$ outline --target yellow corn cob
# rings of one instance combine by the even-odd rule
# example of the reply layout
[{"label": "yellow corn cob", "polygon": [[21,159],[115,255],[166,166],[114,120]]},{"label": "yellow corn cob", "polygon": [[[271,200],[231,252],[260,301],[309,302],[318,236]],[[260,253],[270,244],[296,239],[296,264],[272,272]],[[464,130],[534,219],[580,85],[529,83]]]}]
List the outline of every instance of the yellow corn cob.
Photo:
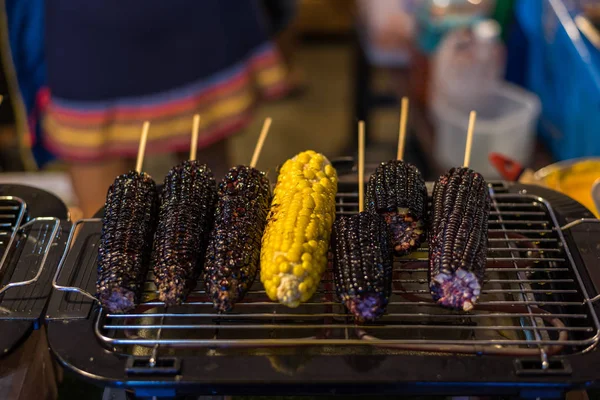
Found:
[{"label": "yellow corn cob", "polygon": [[263,236],[261,251],[261,280],[270,299],[292,308],[309,299],[315,292],[327,265],[327,255],[332,226],[335,216],[335,197],[337,190],[337,175],[335,170],[324,156],[310,150],[301,153],[284,163],[280,170],[266,228]]}]

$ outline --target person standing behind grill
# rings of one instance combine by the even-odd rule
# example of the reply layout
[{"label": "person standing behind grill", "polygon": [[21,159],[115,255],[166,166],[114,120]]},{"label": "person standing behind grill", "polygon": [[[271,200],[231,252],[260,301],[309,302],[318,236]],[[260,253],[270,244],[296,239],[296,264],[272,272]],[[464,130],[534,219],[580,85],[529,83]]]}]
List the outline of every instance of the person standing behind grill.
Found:
[{"label": "person standing behind grill", "polygon": [[264,27],[260,6],[255,1],[185,0],[105,0],[98,2],[84,2],[72,0],[46,0],[46,52],[50,98],[44,122],[46,144],[56,156],[68,164],[74,187],[85,216],[90,216],[103,205],[107,189],[117,175],[125,172],[137,151],[140,128],[144,120],[152,121],[146,152],[188,152],[193,113],[202,115],[198,159],[204,160],[218,176],[230,167],[226,139],[249,122],[253,106],[259,98],[270,98],[284,94],[286,73],[274,48],[268,40]]}]

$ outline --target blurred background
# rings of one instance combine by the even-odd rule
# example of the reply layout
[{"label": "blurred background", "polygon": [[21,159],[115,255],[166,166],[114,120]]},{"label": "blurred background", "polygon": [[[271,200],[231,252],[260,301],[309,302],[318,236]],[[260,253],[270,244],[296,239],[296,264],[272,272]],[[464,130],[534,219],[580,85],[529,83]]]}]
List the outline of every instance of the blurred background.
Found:
[{"label": "blurred background", "polygon": [[[418,166],[427,180],[434,180],[448,168],[462,164],[469,112],[477,110],[471,167],[491,180],[509,180],[544,185],[566,193],[597,213],[600,179],[600,0],[269,0],[227,1],[143,0],[84,2],[73,0],[1,0],[3,16],[0,23],[0,183],[19,183],[43,188],[59,196],[70,207],[72,220],[91,216],[103,205],[107,189],[116,176],[133,167],[143,120],[151,123],[144,169],[160,183],[169,169],[188,156],[193,114],[201,115],[198,159],[208,163],[218,180],[231,165],[248,164],[265,117],[274,121],[258,164],[274,182],[279,165],[302,150],[313,149],[332,159],[356,156],[358,120],[366,121],[367,162],[370,167],[396,156],[400,99],[406,95],[410,101],[405,159]],[[57,372],[61,385],[58,392],[61,399],[101,398],[102,391]]]},{"label": "blurred background", "polygon": [[[273,126],[258,165],[274,180],[277,166],[301,150],[314,149],[332,158],[356,155],[356,121],[367,121],[367,163],[377,163],[394,157],[398,132],[399,100],[404,95],[410,99],[406,158],[417,165],[429,181],[462,161],[469,110],[478,112],[471,166],[490,179],[529,180],[565,191],[592,208],[591,186],[600,175],[600,166],[592,157],[600,156],[599,114],[600,94],[600,4],[594,0],[270,0],[252,2],[252,10],[233,3],[218,7],[210,2],[192,7],[176,1],[168,6],[152,0],[136,11],[121,10],[122,19],[113,13],[120,3],[113,0],[92,7],[65,0],[6,1],[4,9],[0,87],[5,100],[0,107],[0,182],[18,182],[42,187],[64,198],[75,214],[88,216],[103,203],[106,189],[117,173],[125,172],[135,153],[143,119],[151,120],[150,140],[144,168],[158,181],[187,151],[193,113],[202,114],[200,154],[219,177],[230,165],[248,163],[264,117],[273,117]],[[183,14],[203,15],[194,27],[183,28],[187,23]],[[539,169],[559,161],[564,163],[534,173]],[[584,157],[589,159],[576,163],[567,161]]]}]

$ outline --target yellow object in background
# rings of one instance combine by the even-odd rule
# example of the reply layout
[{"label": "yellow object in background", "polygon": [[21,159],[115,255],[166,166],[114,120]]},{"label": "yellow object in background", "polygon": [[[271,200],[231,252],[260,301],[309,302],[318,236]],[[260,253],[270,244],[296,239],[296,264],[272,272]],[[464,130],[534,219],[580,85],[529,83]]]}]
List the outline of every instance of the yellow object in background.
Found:
[{"label": "yellow object in background", "polygon": [[549,188],[556,190],[569,196],[576,200],[585,206],[596,215],[600,219],[600,211],[596,207],[592,197],[592,187],[595,181],[600,178],[600,159],[596,158],[589,159],[573,160],[553,164],[540,170],[535,173],[536,180]]}]

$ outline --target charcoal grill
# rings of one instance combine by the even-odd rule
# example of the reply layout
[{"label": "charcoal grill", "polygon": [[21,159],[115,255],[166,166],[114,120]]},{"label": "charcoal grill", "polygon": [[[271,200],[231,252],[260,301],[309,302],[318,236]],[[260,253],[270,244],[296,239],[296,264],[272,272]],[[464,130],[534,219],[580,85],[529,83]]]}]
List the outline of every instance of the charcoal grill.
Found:
[{"label": "charcoal grill", "polygon": [[[159,300],[149,273],[142,304],[131,314],[110,314],[94,301],[97,250],[101,226],[100,219],[81,220],[74,225],[68,241],[73,245],[64,255],[54,278],[54,290],[48,310],[49,343],[53,352],[65,367],[98,384],[130,389],[140,396],[170,396],[193,393],[216,394],[357,394],[516,394],[526,397],[554,396],[573,388],[594,385],[599,376],[600,356],[596,347],[599,338],[600,248],[600,225],[585,208],[564,195],[537,187],[499,183],[489,186],[492,196],[487,281],[476,309],[469,313],[445,310],[432,303],[427,287],[427,247],[409,256],[395,260],[394,288],[387,314],[380,321],[358,328],[336,299],[329,270],[313,299],[293,310],[269,301],[260,282],[256,282],[242,303],[237,304],[233,313],[216,314],[200,281],[184,305],[166,308]],[[356,184],[340,179],[340,192],[337,197],[337,215],[357,213]]]},{"label": "charcoal grill", "polygon": [[67,207],[55,196],[42,190],[20,185],[0,185],[0,355],[5,356],[11,352],[26,339],[31,331],[41,326],[42,318],[51,290],[50,281],[53,271],[58,262],[70,227],[60,221],[68,219]]}]

